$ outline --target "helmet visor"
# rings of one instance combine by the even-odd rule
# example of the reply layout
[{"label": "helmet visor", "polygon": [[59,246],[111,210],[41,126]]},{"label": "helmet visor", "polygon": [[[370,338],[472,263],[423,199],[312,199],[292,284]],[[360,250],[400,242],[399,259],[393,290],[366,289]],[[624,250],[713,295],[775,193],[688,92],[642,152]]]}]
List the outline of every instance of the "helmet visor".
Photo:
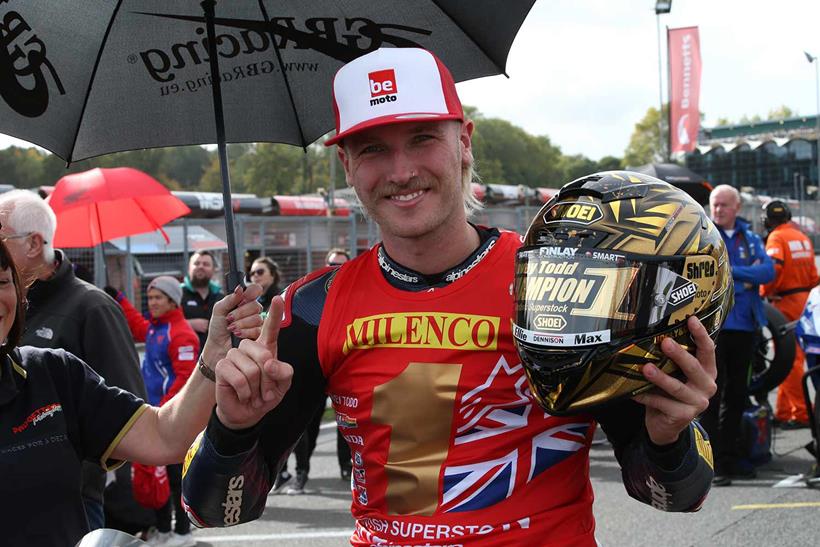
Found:
[{"label": "helmet visor", "polygon": [[678,256],[659,258],[623,253],[565,247],[541,247],[519,250],[517,254],[514,292],[516,305],[514,335],[519,342],[542,348],[577,348],[612,342],[621,337],[650,334],[656,327],[662,328],[693,313],[711,298],[715,284],[716,261],[710,256]]}]

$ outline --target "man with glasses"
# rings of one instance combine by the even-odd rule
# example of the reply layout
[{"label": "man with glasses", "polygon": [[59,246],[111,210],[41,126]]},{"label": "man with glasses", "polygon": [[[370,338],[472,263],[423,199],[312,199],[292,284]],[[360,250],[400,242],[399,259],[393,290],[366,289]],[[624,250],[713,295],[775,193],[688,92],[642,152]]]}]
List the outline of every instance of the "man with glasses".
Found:
[{"label": "man with glasses", "polygon": [[[17,268],[22,283],[27,289],[26,327],[19,344],[45,348],[61,348],[79,357],[104,378],[108,385],[118,387],[145,398],[145,390],[139,366],[138,356],[126,322],[119,305],[98,288],[76,277],[71,263],[64,253],[52,247],[57,222],[54,213],[41,197],[27,190],[16,190],[0,194],[0,237],[6,244]],[[103,494],[106,473],[97,465],[85,462],[83,470],[83,497],[90,529],[104,527]]]}]

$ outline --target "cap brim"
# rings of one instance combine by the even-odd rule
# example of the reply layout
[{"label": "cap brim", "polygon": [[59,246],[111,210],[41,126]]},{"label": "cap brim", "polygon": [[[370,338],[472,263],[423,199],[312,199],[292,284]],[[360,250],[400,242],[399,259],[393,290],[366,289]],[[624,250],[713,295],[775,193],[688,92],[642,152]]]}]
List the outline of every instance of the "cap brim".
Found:
[{"label": "cap brim", "polygon": [[371,119],[353,126],[329,139],[323,144],[326,146],[332,146],[338,143],[345,138],[351,135],[371,128],[385,125],[401,123],[435,121],[456,120],[463,121],[463,116],[456,113],[430,113],[421,112],[419,113],[404,113],[380,117]]}]

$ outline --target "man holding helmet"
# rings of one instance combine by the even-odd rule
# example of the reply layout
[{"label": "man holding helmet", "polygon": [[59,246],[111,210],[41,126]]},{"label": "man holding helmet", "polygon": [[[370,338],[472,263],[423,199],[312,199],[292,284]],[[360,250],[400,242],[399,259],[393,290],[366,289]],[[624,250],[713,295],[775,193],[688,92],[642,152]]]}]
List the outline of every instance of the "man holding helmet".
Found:
[{"label": "man holding helmet", "polygon": [[[693,420],[705,407],[714,389],[714,346],[704,325],[684,312],[697,296],[681,296],[675,322],[662,313],[664,325],[693,334],[696,356],[670,339],[615,380],[629,376],[630,386],[600,394],[599,402],[612,402],[607,410],[567,416],[550,415],[532,401],[525,370],[513,340],[512,300],[519,235],[467,222],[476,204],[471,192],[473,123],[465,118],[449,70],[429,51],[409,49],[380,49],[348,63],[338,72],[333,86],[338,135],[327,143],[336,145],[349,184],[380,229],[384,242],[337,269],[309,274],[288,289],[269,319],[280,327],[276,344],[243,343],[218,366],[218,405],[207,430],[190,451],[183,495],[191,516],[202,526],[226,526],[259,518],[277,469],[304,428],[305,419],[329,394],[353,456],[352,511],[357,521],[351,544],[420,545],[441,544],[498,545],[595,545],[588,450],[598,420],[614,445],[629,495],[667,511],[697,511],[708,491],[712,474],[710,446]],[[618,201],[627,218],[637,217],[632,239],[652,231],[652,242],[675,236],[686,253],[704,253],[703,261],[720,255],[710,222],[692,207],[673,208],[663,223],[654,215],[626,214],[628,207],[642,202],[644,187],[662,186],[668,198],[681,195],[661,181],[604,174],[570,187],[556,199],[575,200],[574,191],[584,191],[593,199]],[[580,249],[567,223],[568,242],[532,242],[535,247],[559,249],[564,257]],[[719,282],[700,286],[710,303],[721,298]],[[714,260],[715,270],[702,273],[712,281],[726,276],[726,266]],[[391,92],[385,101],[372,99],[373,81]],[[615,288],[624,295],[632,291],[629,277],[618,277]],[[685,218],[692,234],[678,240],[681,220]],[[634,319],[636,329],[649,323],[649,316]],[[683,371],[678,379],[666,373],[676,367]],[[663,335],[652,332],[655,350]],[[613,300],[599,285],[596,295]],[[569,362],[561,371],[585,366]],[[686,261],[674,257],[674,269]],[[614,192],[601,198],[606,185]]]},{"label": "man holding helmet", "polygon": [[[775,275],[774,280],[760,288],[760,295],[768,298],[777,309],[781,311],[788,321],[798,320],[802,314],[811,290],[820,281],[815,263],[813,246],[810,240],[791,219],[792,215],[790,209],[786,203],[780,200],[773,200],[764,207],[764,223],[769,232],[766,242],[766,252],[774,263]],[[808,427],[809,419],[802,388],[802,380],[805,358],[799,343],[796,343],[796,352],[791,372],[778,388],[775,413],[775,417],[784,428]]]}]

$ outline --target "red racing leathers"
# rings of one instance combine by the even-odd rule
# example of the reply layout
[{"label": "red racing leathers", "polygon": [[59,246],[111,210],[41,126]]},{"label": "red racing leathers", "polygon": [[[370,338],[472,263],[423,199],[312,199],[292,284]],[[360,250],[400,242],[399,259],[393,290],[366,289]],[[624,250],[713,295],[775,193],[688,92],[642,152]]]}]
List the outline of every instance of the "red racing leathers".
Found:
[{"label": "red racing leathers", "polygon": [[607,434],[623,471],[623,481],[630,496],[668,512],[698,510],[712,481],[711,452],[700,427],[694,424],[672,445],[662,448],[651,445],[645,432],[643,407],[628,399],[592,415],[561,417],[547,416],[531,398],[524,371],[513,344],[511,335],[513,260],[521,239],[515,234],[478,228],[483,244],[456,269],[440,274],[436,284],[392,261],[379,245],[339,268],[313,273],[288,288],[278,344],[279,358],[294,364],[293,384],[281,403],[256,426],[244,431],[227,430],[213,414],[208,429],[188,452],[182,495],[192,521],[199,526],[225,526],[253,520],[263,512],[273,479],[308,420],[329,395],[352,456],[352,512],[357,522],[351,540],[352,545],[501,546],[514,545],[595,546],[589,473],[589,445],[597,420]]},{"label": "red racing leathers", "polygon": [[[375,252],[340,271],[334,280],[319,330],[319,355],[339,425],[350,446],[353,459],[353,514],[358,522],[351,543],[361,547],[385,540],[394,545],[416,544],[422,540],[474,541],[486,535],[486,545],[523,545],[546,539],[566,545],[581,544],[593,534],[592,492],[588,477],[588,448],[594,428],[590,416],[550,417],[528,397],[526,377],[514,346],[510,320],[512,299],[487,298],[488,294],[509,294],[514,268],[511,260],[519,238],[507,233],[498,240],[498,248],[471,272],[473,278],[486,276],[484,283],[455,283],[431,292],[408,293],[390,285],[380,273]],[[373,281],[367,285],[357,281],[365,277]]]}]

